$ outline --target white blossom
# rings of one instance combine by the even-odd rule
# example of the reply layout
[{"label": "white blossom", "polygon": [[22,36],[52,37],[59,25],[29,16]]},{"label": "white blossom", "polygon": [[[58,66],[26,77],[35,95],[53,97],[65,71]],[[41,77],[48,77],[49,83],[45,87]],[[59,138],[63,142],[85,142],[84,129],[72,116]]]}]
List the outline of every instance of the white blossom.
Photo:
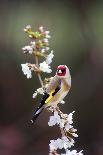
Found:
[{"label": "white blossom", "polygon": [[47,64],[51,64],[52,60],[54,56],[53,51],[51,51],[51,53],[47,56],[46,61]]},{"label": "white blossom", "polygon": [[38,88],[37,91],[39,94],[44,94],[44,92],[43,88]]},{"label": "white blossom", "polygon": [[65,101],[63,100],[60,101],[61,104],[65,104]]},{"label": "white blossom", "polygon": [[58,146],[57,147],[57,142],[54,140],[50,140],[50,145],[49,143],[50,148],[50,152],[51,151],[57,150]]},{"label": "white blossom", "polygon": [[[49,126],[53,126],[57,124],[58,126],[59,124],[60,128],[64,128],[64,126],[66,131],[67,131],[72,128],[74,129],[73,132],[75,132],[76,131],[71,124],[73,123],[72,118],[73,112],[68,115],[66,114],[63,115],[63,117],[65,116],[65,118],[61,118],[59,117],[61,116],[59,116],[57,111],[55,111],[53,116],[50,116],[50,119],[48,123]],[[74,137],[77,137],[77,134],[73,134]]]},{"label": "white blossom", "polygon": [[60,128],[64,128],[65,120],[63,119],[61,119],[59,124],[60,126]]},{"label": "white blossom", "polygon": [[72,129],[72,127],[68,121],[67,124],[65,126],[65,130],[68,131],[71,127]]},{"label": "white blossom", "polygon": [[40,63],[40,70],[47,73],[51,73],[52,71],[49,65],[44,61],[45,62]]},{"label": "white blossom", "polygon": [[32,77],[31,71],[28,66],[27,63],[25,64],[21,64],[22,70],[24,74],[25,75],[26,75],[28,79]]},{"label": "white blossom", "polygon": [[47,34],[46,35],[45,37],[49,39],[50,37],[51,39],[51,36]]},{"label": "white blossom", "polygon": [[48,39],[48,38],[44,38],[43,40],[46,44],[47,43],[49,42]]},{"label": "white blossom", "polygon": [[45,53],[46,50],[43,48],[42,50],[41,48],[41,53]]},{"label": "white blossom", "polygon": [[76,111],[73,111],[73,112],[69,114],[67,119],[70,125],[71,124],[73,123],[73,113]]},{"label": "white blossom", "polygon": [[40,88],[38,88],[34,93],[32,96],[34,99],[38,94],[42,94],[40,95],[44,94],[44,91],[42,87]]},{"label": "white blossom", "polygon": [[27,24],[26,29],[31,29],[31,27],[32,26],[28,25]]},{"label": "white blossom", "polygon": [[71,134],[75,137],[78,137],[78,134],[74,133]]},{"label": "white blossom", "polygon": [[36,98],[36,97],[38,93],[35,91],[35,94],[34,92],[32,98]]},{"label": "white blossom", "polygon": [[28,52],[28,53],[32,54],[33,50],[33,48],[32,47],[28,45],[28,46],[23,47],[22,49],[24,52]]},{"label": "white blossom", "polygon": [[32,38],[32,35],[30,33],[29,37]]},{"label": "white blossom", "polygon": [[45,31],[45,34],[49,34],[51,32],[49,31]]},{"label": "white blossom", "polygon": [[74,146],[75,141],[71,138],[70,143],[70,147],[73,146]]},{"label": "white blossom", "polygon": [[69,148],[74,145],[74,142],[72,141],[73,142],[69,141],[69,139],[65,136],[60,139],[59,137],[57,140],[51,140],[49,145],[50,147],[50,149],[51,151],[59,149],[63,149],[64,147],[65,150]]},{"label": "white blossom", "polygon": [[74,146],[74,140],[73,139],[69,140],[66,136],[62,138],[63,140],[64,145],[64,149],[71,148],[71,146]]},{"label": "white blossom", "polygon": [[31,41],[30,44],[31,44],[31,48],[35,48],[36,43],[34,42],[36,41]]},{"label": "white blossom", "polygon": [[31,29],[31,26],[29,25],[27,25],[24,29],[25,32],[30,29]]},{"label": "white blossom", "polygon": [[[75,130],[71,124],[73,123],[73,115],[74,111],[68,115],[67,116],[67,122],[65,126],[65,130],[67,131],[72,128],[73,132],[77,131],[76,130],[76,128]],[[75,137],[75,136],[74,135],[74,137]]]},{"label": "white blossom", "polygon": [[72,127],[72,131],[75,132],[78,130],[73,128]]},{"label": "white blossom", "polygon": [[45,37],[48,39],[52,37],[49,35],[50,31],[45,31]]},{"label": "white blossom", "polygon": [[40,25],[39,30],[41,33],[44,32],[44,28],[45,27],[41,26]]},{"label": "white blossom", "polygon": [[41,53],[45,53],[47,50],[48,52],[50,48],[46,46],[46,47],[41,49]]},{"label": "white blossom", "polygon": [[45,49],[47,52],[50,48],[49,47],[45,47]]},{"label": "white blossom", "polygon": [[60,122],[60,116],[59,116],[57,111],[55,111],[54,114],[54,116],[50,116],[50,119],[48,123],[49,126],[53,126],[57,124],[57,126]]},{"label": "white blossom", "polygon": [[81,150],[78,154],[76,150],[71,150],[73,151],[68,150],[67,149],[65,154],[60,154],[63,155],[83,155],[82,151]]}]

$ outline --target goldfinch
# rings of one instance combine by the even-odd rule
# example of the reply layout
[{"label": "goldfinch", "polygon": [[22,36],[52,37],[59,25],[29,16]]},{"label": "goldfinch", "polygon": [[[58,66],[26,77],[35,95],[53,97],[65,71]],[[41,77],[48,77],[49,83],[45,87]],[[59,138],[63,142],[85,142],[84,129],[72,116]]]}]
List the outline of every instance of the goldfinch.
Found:
[{"label": "goldfinch", "polygon": [[42,111],[43,109],[48,107],[51,106],[56,106],[60,101],[64,99],[64,98],[67,94],[69,91],[71,87],[71,78],[70,74],[69,69],[66,65],[59,65],[57,68],[56,74],[51,80],[48,85],[42,98],[41,97],[41,102],[40,100],[39,105],[33,114],[31,121],[32,125],[34,123],[36,119]]}]

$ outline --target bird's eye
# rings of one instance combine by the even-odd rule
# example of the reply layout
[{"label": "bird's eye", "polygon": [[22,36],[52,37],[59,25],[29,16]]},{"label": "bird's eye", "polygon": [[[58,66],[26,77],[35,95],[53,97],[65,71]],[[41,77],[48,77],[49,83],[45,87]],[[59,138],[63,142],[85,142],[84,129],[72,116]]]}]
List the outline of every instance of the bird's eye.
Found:
[{"label": "bird's eye", "polygon": [[57,68],[57,75],[60,76],[65,76],[66,72],[66,68],[62,67],[61,68]]},{"label": "bird's eye", "polygon": [[62,70],[60,69],[59,68],[58,73],[62,73]]}]

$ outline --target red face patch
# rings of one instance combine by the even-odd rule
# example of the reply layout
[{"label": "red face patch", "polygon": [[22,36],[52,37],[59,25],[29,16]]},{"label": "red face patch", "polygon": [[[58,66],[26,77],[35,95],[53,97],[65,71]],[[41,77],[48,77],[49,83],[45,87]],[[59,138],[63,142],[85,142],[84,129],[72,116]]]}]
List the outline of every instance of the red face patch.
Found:
[{"label": "red face patch", "polygon": [[65,76],[66,72],[66,67],[61,65],[62,66],[58,66],[57,69],[57,75],[60,76]]}]

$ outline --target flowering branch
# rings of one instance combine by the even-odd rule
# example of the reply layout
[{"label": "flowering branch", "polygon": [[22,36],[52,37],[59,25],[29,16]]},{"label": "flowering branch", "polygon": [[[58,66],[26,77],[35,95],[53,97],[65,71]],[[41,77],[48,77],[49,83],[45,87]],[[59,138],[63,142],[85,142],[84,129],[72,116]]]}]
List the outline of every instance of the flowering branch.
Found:
[{"label": "flowering branch", "polygon": [[[31,44],[22,48],[24,54],[33,54],[35,58],[35,64],[25,63],[27,64],[21,64],[22,68],[22,70],[24,73],[24,75],[26,75],[28,79],[32,77],[32,71],[34,71],[37,75],[41,85],[41,88],[44,89],[44,83],[42,79],[41,74],[43,72],[51,73],[52,70],[51,69],[50,65],[52,61],[52,59],[54,56],[53,51],[50,52],[50,54],[48,54],[50,48],[49,47],[49,38],[52,37],[48,34],[51,32],[47,31],[44,31],[44,29],[41,25],[41,27],[39,27],[38,31],[34,32],[32,30],[31,26],[29,25],[28,24],[24,30],[28,35],[31,40],[30,43]],[[39,64],[39,57],[44,57],[45,59],[45,61]]]},{"label": "flowering branch", "polygon": [[[51,32],[47,31],[44,31],[44,28],[41,26],[36,32],[32,31],[32,29],[30,25],[27,25],[25,29],[24,30],[28,35],[30,39],[30,43],[29,45],[22,48],[24,54],[32,54],[35,58],[35,63],[33,64],[29,63],[23,64],[21,64],[23,73],[27,76],[28,80],[30,78],[32,78],[32,72],[36,72],[35,73],[40,81],[41,87],[39,88],[34,92],[33,97],[34,98],[39,94],[44,94],[49,82],[51,81],[52,77],[50,78],[45,78],[43,81],[41,76],[43,72],[46,73],[50,73],[52,72],[51,67],[50,65],[54,56],[53,52],[52,50],[49,54],[50,47],[49,49],[49,39],[52,37],[48,34]],[[68,114],[64,114],[59,108],[59,106],[54,107],[54,106],[51,105],[49,108],[46,108],[53,113],[53,116],[50,116],[50,118],[48,124],[49,126],[53,126],[55,125],[59,126],[61,133],[61,138],[59,138],[56,140],[51,140],[49,145],[50,149],[49,155],[56,155],[60,155],[60,153],[58,154],[58,149],[60,151],[61,149],[61,155],[83,155],[81,150],[78,154],[76,150],[69,151],[71,150],[69,150],[73,145],[74,147],[74,137],[78,137],[78,134],[77,136],[76,132],[78,130],[74,129],[73,125],[73,118],[74,110],[72,113]],[[44,62],[39,62],[39,61],[41,57],[46,60],[42,61]],[[65,103],[63,100],[59,102],[63,104]],[[62,153],[63,149],[65,152],[66,153]]]},{"label": "flowering branch", "polygon": [[[50,116],[50,121],[49,119],[48,125],[51,126],[58,125],[60,129],[61,133],[61,139],[59,138],[56,140],[51,140],[49,145],[50,147],[50,151],[49,155],[55,155],[59,154],[57,152],[58,148],[60,150],[65,149],[66,153],[66,154],[67,155],[69,155],[69,154],[72,155],[72,153],[70,154],[70,150],[67,149],[72,147],[70,146],[74,146],[74,142],[73,137],[77,137],[79,136],[75,133],[77,130],[73,128],[72,124],[73,122],[72,118],[74,111],[68,115],[67,114],[63,114],[60,110],[58,106],[57,107],[53,109],[54,113],[54,115],[52,116]],[[82,155],[82,152],[77,153],[78,152],[73,151],[76,153],[74,154],[73,155]],[[65,154],[60,154],[63,155],[66,155]]]},{"label": "flowering branch", "polygon": [[[44,87],[43,83],[40,73],[40,69],[38,73],[37,71],[38,78],[42,87],[43,89]],[[38,57],[39,56],[35,55],[35,59],[37,68],[39,68]]]}]

